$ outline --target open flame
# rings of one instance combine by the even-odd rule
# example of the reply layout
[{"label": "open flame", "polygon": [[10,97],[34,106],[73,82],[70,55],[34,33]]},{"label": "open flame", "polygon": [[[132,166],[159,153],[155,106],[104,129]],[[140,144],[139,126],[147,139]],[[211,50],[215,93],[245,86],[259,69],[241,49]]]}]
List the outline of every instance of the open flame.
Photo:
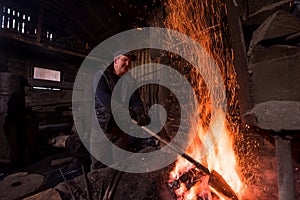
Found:
[{"label": "open flame", "polygon": [[[236,170],[236,161],[235,154],[233,148],[233,138],[228,130],[227,130],[222,117],[224,114],[220,109],[217,114],[218,117],[210,122],[212,127],[211,130],[204,131],[201,124],[195,124],[191,131],[196,131],[198,135],[194,139],[192,143],[189,147],[186,152],[198,161],[208,166],[209,170],[214,170],[218,172],[226,181],[236,193],[241,192],[242,188],[242,183],[240,178]],[[209,175],[204,176],[190,188],[188,190],[184,183],[181,183],[179,188],[175,191],[179,199],[197,199],[197,196],[208,197],[208,199],[212,199],[211,193],[212,189],[208,184],[209,180]],[[182,175],[195,167],[189,162],[183,158],[179,157],[174,168],[170,173],[170,182],[172,182],[179,179]],[[221,134],[216,132],[216,130],[219,131],[221,130]],[[215,190],[214,193],[218,193]],[[212,141],[214,143],[212,146]]]},{"label": "open flame", "polygon": [[[244,186],[237,172],[237,166],[235,153],[233,148],[234,142],[234,136],[239,131],[237,116],[238,108],[236,96],[237,86],[236,74],[233,65],[233,53],[228,44],[228,39],[225,35],[228,31],[228,27],[224,19],[226,19],[227,12],[225,3],[218,0],[166,0],[165,5],[167,17],[165,21],[165,27],[178,31],[187,35],[200,44],[216,62],[222,74],[224,83],[226,86],[227,112],[217,106],[223,103],[221,102],[214,102],[217,108],[212,109],[212,104],[210,98],[210,93],[207,88],[206,82],[199,76],[199,72],[191,72],[190,76],[192,85],[198,94],[198,100],[199,104],[196,112],[191,118],[192,127],[190,131],[197,134],[186,151],[186,153],[204,165],[208,167],[208,169],[217,171],[226,181],[237,194],[241,195]],[[181,183],[176,192],[178,199],[196,199],[200,196],[204,199],[213,199],[211,192],[218,194],[209,184],[209,176],[202,176],[198,181],[191,186]],[[183,158],[179,157],[173,170],[170,174],[170,182],[178,180],[182,175],[195,167],[195,166]],[[210,63],[204,58],[199,65],[207,67],[210,67]],[[192,56],[200,52],[186,48],[186,52]],[[214,79],[214,74],[211,74],[209,78]],[[226,198],[219,195],[219,199],[226,199]],[[213,87],[220,87],[216,85]]]}]

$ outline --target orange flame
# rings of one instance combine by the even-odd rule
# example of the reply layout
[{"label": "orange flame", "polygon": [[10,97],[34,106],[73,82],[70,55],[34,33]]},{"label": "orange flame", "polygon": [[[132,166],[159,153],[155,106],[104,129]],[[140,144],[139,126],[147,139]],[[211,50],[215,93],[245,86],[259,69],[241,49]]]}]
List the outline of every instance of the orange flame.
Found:
[{"label": "orange flame", "polygon": [[[196,112],[191,118],[192,126],[190,131],[197,134],[186,152],[195,159],[212,170],[216,171],[221,175],[237,194],[241,195],[242,190],[244,186],[237,172],[237,166],[235,153],[233,148],[234,142],[234,136],[239,130],[237,119],[237,103],[236,96],[237,84],[236,75],[233,65],[233,51],[225,45],[228,44],[227,38],[224,34],[228,31],[228,27],[224,21],[226,17],[226,5],[220,1],[216,0],[205,0],[201,1],[195,0],[167,0],[165,5],[167,14],[167,18],[164,23],[166,27],[186,34],[197,42],[213,57],[221,72],[224,83],[226,86],[228,111],[226,113],[218,106],[223,102],[214,102],[216,106],[213,111],[210,95],[205,82],[196,70],[187,75],[191,77],[191,83],[198,94],[198,99],[199,104]],[[189,189],[182,183],[176,193],[179,199],[194,199],[206,192],[209,199],[212,199],[210,192],[214,188],[209,188],[208,184],[208,180],[205,179],[198,182]],[[183,158],[179,157],[173,170],[170,174],[170,181],[178,180],[180,176],[195,167]],[[210,64],[204,57],[198,65],[210,67]],[[187,48],[186,50],[192,55],[202,53]],[[214,75],[210,75],[211,80],[215,79]],[[215,87],[221,87],[216,84]]]},{"label": "orange flame", "polygon": [[[239,176],[236,170],[236,161],[235,154],[233,150],[233,138],[226,128],[225,123],[221,120],[224,113],[221,109],[217,114],[218,118],[211,121],[211,130],[204,132],[201,124],[195,124],[195,127],[190,131],[197,131],[197,135],[192,144],[187,150],[187,153],[200,162],[204,163],[208,166],[209,170],[214,170],[218,172],[226,181],[232,188],[236,193],[240,192],[243,186]],[[187,190],[185,185],[181,183],[181,187],[176,192],[177,196],[182,197],[185,199],[193,199],[205,193],[209,196],[208,180],[209,176],[204,176],[208,179],[202,180],[198,182],[188,190]],[[170,174],[170,181],[177,180],[180,176],[194,167],[191,163],[182,158],[179,158],[173,170]]]}]

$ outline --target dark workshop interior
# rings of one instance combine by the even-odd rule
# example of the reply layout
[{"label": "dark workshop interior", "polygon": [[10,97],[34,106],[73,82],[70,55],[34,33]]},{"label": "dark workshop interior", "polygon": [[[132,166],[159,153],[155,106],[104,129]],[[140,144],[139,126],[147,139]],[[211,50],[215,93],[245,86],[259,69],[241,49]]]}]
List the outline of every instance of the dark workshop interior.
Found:
[{"label": "dark workshop interior", "polygon": [[[218,200],[237,199],[244,200],[259,199],[300,200],[300,16],[300,1],[295,0],[88,0],[0,0],[0,187],[0,200],[24,199],[29,200],[73,200],[124,199],[139,200],[143,199],[166,200]],[[166,120],[153,145],[149,144],[140,147],[137,152],[146,153],[160,149],[174,138],[182,125],[189,132],[197,133],[190,146],[182,147],[176,161],[166,167],[146,173],[134,173],[122,172],[107,166],[91,171],[90,152],[83,142],[82,134],[78,132],[77,122],[84,124],[84,134],[88,135],[91,129],[86,123],[89,116],[80,114],[85,108],[79,101],[90,103],[95,100],[86,99],[84,91],[90,85],[82,84],[82,90],[74,87],[74,83],[77,78],[84,80],[86,74],[78,72],[83,62],[96,59],[88,54],[101,43],[111,37],[128,30],[143,30],[143,27],[158,27],[181,32],[201,45],[218,67],[225,90],[225,112],[213,110],[210,87],[205,77],[215,80],[214,74],[204,75],[187,59],[163,49],[146,48],[133,50],[137,58],[132,64],[132,68],[144,65],[131,72],[132,77],[144,85],[138,89],[147,112],[154,103],[165,107]],[[198,104],[191,118],[182,121],[183,107],[193,104],[189,101],[182,105],[176,94],[164,86],[150,83],[152,79],[167,80],[177,88],[178,93],[188,96],[186,91],[169,72],[160,68],[147,68],[149,63],[156,63],[172,67],[188,80],[194,91]],[[218,139],[211,150],[203,136],[214,137],[211,125],[221,127]],[[200,53],[186,48],[184,52],[193,58]],[[161,121],[161,114],[153,114],[151,120]],[[200,66],[210,66],[204,59],[196,62]],[[218,117],[224,118],[223,124],[219,126]],[[74,98],[74,93],[80,96],[80,100]]]}]

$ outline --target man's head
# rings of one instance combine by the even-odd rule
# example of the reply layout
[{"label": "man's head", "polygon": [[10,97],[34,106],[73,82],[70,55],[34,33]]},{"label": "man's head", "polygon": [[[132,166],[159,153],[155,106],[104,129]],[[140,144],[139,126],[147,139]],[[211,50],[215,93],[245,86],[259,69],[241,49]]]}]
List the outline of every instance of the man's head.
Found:
[{"label": "man's head", "polygon": [[130,54],[129,51],[124,49],[125,50],[120,50],[115,53],[114,56],[114,65],[115,73],[120,76],[124,75],[125,73],[129,71],[131,62],[132,61],[136,60],[136,56],[134,54]]}]

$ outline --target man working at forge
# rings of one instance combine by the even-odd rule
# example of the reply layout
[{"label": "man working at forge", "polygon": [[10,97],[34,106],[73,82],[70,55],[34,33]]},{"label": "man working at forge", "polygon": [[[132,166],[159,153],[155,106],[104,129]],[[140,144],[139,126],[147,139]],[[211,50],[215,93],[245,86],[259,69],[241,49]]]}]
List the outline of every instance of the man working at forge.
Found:
[{"label": "man working at forge", "polygon": [[[118,155],[112,150],[112,143],[123,149],[128,150],[130,141],[138,141],[121,130],[117,124],[114,118],[118,118],[122,123],[123,125],[128,126],[132,123],[131,119],[125,115],[125,110],[129,110],[132,118],[136,120],[139,126],[143,126],[149,124],[149,118],[145,113],[143,103],[140,97],[138,90],[135,91],[130,98],[129,104],[129,108],[126,108],[123,100],[129,87],[133,87],[136,85],[136,81],[129,75],[124,76],[121,83],[122,90],[116,99],[112,99],[112,93],[117,83],[126,72],[128,72],[132,61],[136,60],[136,56],[134,54],[130,54],[127,50],[119,50],[114,55],[114,60],[101,75],[96,90],[95,97],[95,109],[97,120],[106,136],[111,142],[111,143],[103,140],[100,133],[93,128],[91,132],[90,145],[91,150],[96,153],[96,157],[91,156],[91,171],[105,166],[97,159],[94,157],[104,159],[112,164],[120,160]],[[113,100],[115,102],[114,107],[110,106]],[[119,113],[115,116],[111,113]]]}]

